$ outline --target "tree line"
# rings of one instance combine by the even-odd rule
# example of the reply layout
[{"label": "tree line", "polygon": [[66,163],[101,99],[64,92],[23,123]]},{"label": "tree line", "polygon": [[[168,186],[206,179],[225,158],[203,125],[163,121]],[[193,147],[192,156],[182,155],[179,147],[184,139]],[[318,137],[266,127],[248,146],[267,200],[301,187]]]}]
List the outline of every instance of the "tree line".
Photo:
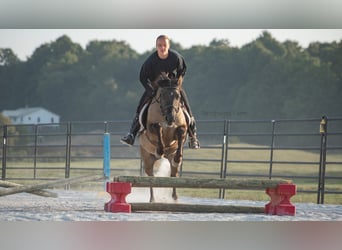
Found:
[{"label": "tree line", "polygon": [[[172,42],[171,47],[181,53],[185,58],[188,69],[184,81],[184,87],[188,95],[192,109],[197,119],[275,119],[319,117],[323,115],[338,117],[342,117],[342,40],[329,43],[312,42],[307,48],[303,48],[295,41],[278,42],[268,31],[263,31],[258,38],[240,47],[231,46],[228,39],[219,40],[213,39],[208,46],[198,45],[186,49],[176,42]],[[68,36],[64,35],[49,43],[42,44],[23,62],[10,48],[0,48],[0,111],[7,109],[15,109],[27,106],[32,107],[43,107],[61,116],[62,121],[89,120],[111,120],[132,119],[139,99],[143,92],[143,88],[139,82],[139,72],[142,63],[152,51],[139,54],[124,41],[104,41],[96,40],[90,41],[84,49],[78,44],[73,42]]]}]

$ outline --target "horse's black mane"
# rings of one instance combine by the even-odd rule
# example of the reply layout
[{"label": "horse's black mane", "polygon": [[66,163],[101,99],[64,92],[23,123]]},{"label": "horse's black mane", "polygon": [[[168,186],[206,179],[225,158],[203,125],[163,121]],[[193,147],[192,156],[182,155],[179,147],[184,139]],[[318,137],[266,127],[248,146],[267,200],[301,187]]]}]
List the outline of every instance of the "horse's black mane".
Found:
[{"label": "horse's black mane", "polygon": [[159,87],[164,88],[177,88],[179,86],[178,79],[174,78],[176,79],[163,79],[158,81],[157,83]]}]

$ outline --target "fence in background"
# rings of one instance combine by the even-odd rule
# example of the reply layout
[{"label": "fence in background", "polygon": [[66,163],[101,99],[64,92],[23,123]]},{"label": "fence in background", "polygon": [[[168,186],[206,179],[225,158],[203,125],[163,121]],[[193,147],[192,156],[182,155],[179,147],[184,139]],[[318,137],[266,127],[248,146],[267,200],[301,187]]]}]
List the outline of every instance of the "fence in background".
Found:
[{"label": "fence in background", "polygon": [[[304,180],[312,182],[312,188],[304,190],[298,189],[298,192],[317,193],[317,203],[324,204],[324,195],[329,194],[336,194],[342,197],[341,187],[342,183],[342,118],[328,118],[324,117],[319,119],[267,120],[202,120],[197,122],[201,146],[200,150],[185,149],[183,165],[180,172],[180,176],[215,176],[223,179],[230,176],[241,177],[256,177],[271,178],[276,177],[292,179],[299,183]],[[69,178],[83,172],[103,172],[103,144],[108,142],[104,136],[109,134],[111,138],[109,155],[111,160],[111,172],[117,174],[143,174],[139,154],[139,145],[138,140],[133,148],[122,145],[119,141],[129,127],[129,121],[108,121],[103,122],[70,122],[55,124],[17,125],[0,125],[2,140],[1,159],[3,180],[47,180],[61,178]],[[220,190],[219,197],[225,198],[225,190]],[[295,159],[284,156],[292,155]]]}]

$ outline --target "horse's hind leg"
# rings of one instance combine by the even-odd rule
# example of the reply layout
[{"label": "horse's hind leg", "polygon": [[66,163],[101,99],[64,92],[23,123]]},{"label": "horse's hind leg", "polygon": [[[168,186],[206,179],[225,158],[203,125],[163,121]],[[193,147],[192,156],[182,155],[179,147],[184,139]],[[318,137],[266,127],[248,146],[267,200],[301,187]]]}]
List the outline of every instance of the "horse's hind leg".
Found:
[{"label": "horse's hind leg", "polygon": [[[146,151],[142,146],[140,152],[143,163],[144,170],[147,175],[149,176],[153,176],[153,167],[154,163],[156,160],[155,156]],[[154,202],[154,196],[152,187],[150,187],[150,202]]]},{"label": "horse's hind leg", "polygon": [[[146,169],[145,168],[145,173],[149,176],[153,176],[153,167],[151,167]],[[150,202],[154,202],[155,201],[154,196],[153,188],[151,186],[150,189]],[[153,166],[153,162],[152,165]]]},{"label": "horse's hind leg", "polygon": [[153,189],[154,188],[150,187],[150,201],[149,202],[151,203],[155,201],[154,196]]},{"label": "horse's hind leg", "polygon": [[172,197],[174,201],[177,201],[178,200],[178,196],[176,192],[176,188],[174,187],[173,186]]}]

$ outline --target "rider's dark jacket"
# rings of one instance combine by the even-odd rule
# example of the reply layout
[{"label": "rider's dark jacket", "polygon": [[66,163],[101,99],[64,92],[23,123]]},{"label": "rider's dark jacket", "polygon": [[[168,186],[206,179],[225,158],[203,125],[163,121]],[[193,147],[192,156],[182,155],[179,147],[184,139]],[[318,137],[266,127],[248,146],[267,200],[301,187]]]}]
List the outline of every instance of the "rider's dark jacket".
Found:
[{"label": "rider's dark jacket", "polygon": [[165,59],[160,59],[158,56],[157,50],[149,56],[143,64],[141,68],[140,75],[140,81],[145,89],[149,88],[149,81],[153,82],[162,72],[168,73],[170,78],[184,76],[186,72],[186,65],[183,56],[176,51],[171,49],[169,49],[168,57]]}]

